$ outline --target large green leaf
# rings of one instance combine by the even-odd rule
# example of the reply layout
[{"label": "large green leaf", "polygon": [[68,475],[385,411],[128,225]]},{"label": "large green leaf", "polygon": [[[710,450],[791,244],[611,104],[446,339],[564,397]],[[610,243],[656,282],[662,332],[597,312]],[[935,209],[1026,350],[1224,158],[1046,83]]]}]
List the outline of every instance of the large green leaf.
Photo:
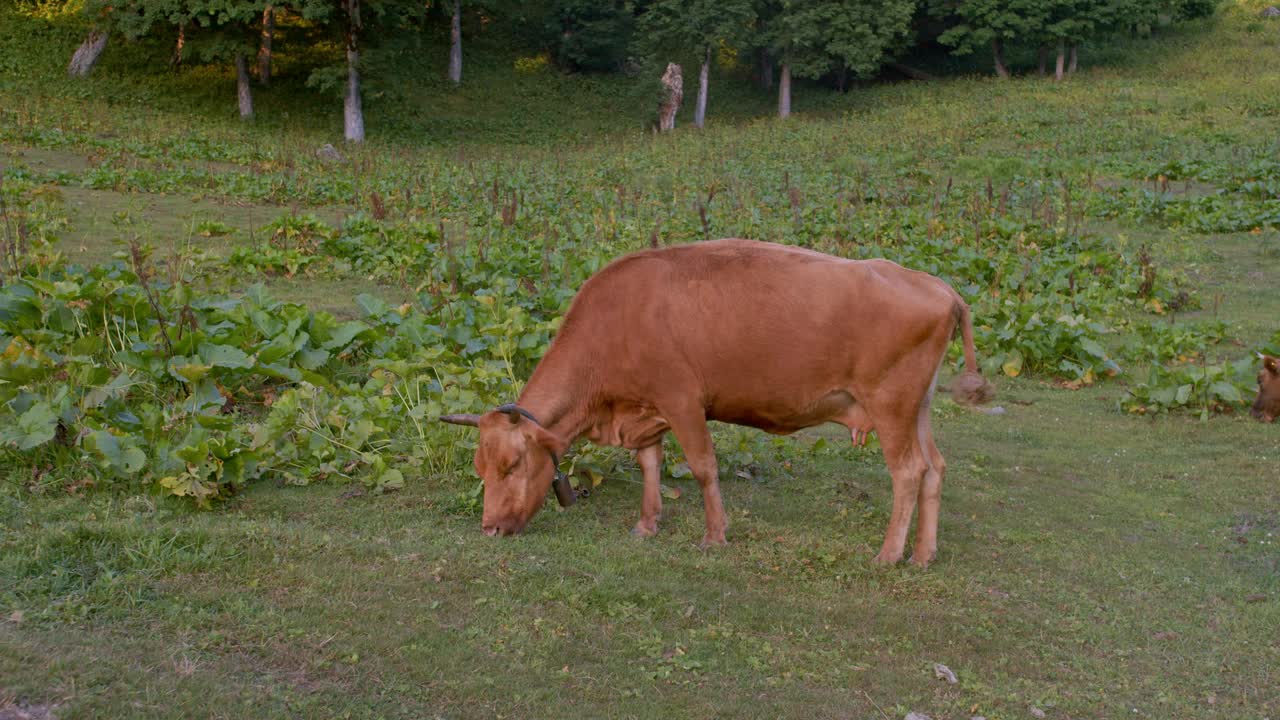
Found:
[{"label": "large green leaf", "polygon": [[1225,402],[1236,404],[1243,403],[1243,398],[1238,388],[1229,382],[1223,381],[1216,381],[1210,387],[1210,391],[1219,399]]},{"label": "large green leaf", "polygon": [[350,321],[338,326],[332,330],[330,337],[321,344],[324,349],[329,350],[344,348],[360,335],[371,330],[369,325],[360,321]]},{"label": "large green leaf", "polygon": [[49,442],[55,437],[58,423],[58,414],[50,403],[40,400],[16,417],[16,422],[6,427],[0,427],[0,443],[12,446],[24,451],[29,450]]},{"label": "large green leaf", "polygon": [[168,364],[168,370],[171,376],[185,383],[195,383],[208,375],[213,366],[200,362],[195,358],[181,357],[171,358]]},{"label": "large green leaf", "polygon": [[234,369],[245,369],[253,367],[255,363],[254,359],[246,353],[238,348],[229,345],[204,343],[199,346],[199,356],[204,363],[214,367]]},{"label": "large green leaf", "polygon": [[121,475],[130,476],[135,475],[145,468],[147,461],[146,454],[134,442],[131,438],[122,438],[106,430],[91,430],[83,438],[83,448],[99,457],[101,462]]},{"label": "large green leaf", "polygon": [[226,400],[215,382],[208,378],[206,378],[196,383],[191,394],[183,404],[182,409],[189,414],[216,413],[225,405]]}]

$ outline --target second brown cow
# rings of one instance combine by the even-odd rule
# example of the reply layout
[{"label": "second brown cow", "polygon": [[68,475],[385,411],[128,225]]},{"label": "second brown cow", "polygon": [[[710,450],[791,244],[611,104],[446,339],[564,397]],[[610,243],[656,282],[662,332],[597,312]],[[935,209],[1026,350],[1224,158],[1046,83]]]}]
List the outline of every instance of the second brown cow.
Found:
[{"label": "second brown cow", "polygon": [[1258,375],[1259,392],[1251,409],[1252,416],[1259,420],[1266,422],[1274,422],[1280,415],[1280,358],[1265,355],[1261,355],[1262,367]]},{"label": "second brown cow", "polygon": [[561,454],[577,439],[636,450],[644,479],[641,513],[633,532],[642,535],[656,534],[661,507],[662,436],[669,431],[675,435],[702,490],[706,523],[703,546],[725,543],[727,523],[718,482],[717,460],[706,421],[717,420],[784,434],[831,421],[846,426],[856,443],[875,430],[893,481],[893,509],[878,561],[890,564],[902,559],[912,514],[920,508],[912,562],[926,566],[936,555],[938,519],[945,464],[933,437],[928,410],[950,339],[960,331],[967,370],[951,382],[952,395],[965,405],[986,401],[991,387],[977,374],[969,309],[954,290],[938,278],[882,260],[853,261],[798,248],[735,238],[635,253],[614,262],[585,282],[517,403],[480,415],[451,415],[441,420],[480,428],[474,465],[484,482],[483,528],[488,535],[518,534],[540,508],[555,479],[562,504],[573,496],[554,468]]}]

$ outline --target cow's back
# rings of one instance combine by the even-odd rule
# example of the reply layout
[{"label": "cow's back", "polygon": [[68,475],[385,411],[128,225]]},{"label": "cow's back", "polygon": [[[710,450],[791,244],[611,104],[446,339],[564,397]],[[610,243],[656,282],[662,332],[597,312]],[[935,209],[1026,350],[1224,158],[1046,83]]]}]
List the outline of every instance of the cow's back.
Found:
[{"label": "cow's back", "polygon": [[573,352],[590,354],[593,380],[604,394],[643,400],[674,386],[697,389],[707,407],[721,406],[802,404],[835,388],[851,386],[858,377],[887,372],[907,348],[936,341],[941,324],[949,334],[955,295],[945,284],[926,274],[907,270],[885,260],[853,261],[788,246],[734,239],[635,253],[615,261],[585,283],[565,317],[555,345],[573,344]]}]

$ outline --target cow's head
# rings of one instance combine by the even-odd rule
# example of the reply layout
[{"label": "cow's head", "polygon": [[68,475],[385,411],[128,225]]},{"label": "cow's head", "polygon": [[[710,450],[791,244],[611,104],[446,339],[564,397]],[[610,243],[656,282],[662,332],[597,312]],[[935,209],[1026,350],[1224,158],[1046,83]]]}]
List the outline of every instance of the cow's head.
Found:
[{"label": "cow's head", "polygon": [[474,466],[484,485],[482,528],[487,535],[511,535],[519,533],[542,506],[547,492],[554,483],[559,504],[567,506],[577,499],[569,482],[557,470],[558,459],[566,449],[566,444],[543,427],[528,414],[515,406],[504,406],[485,414],[450,415],[439,418],[444,422],[479,427],[480,438],[474,458]]},{"label": "cow's head", "polygon": [[1256,418],[1265,422],[1274,422],[1280,415],[1280,359],[1266,355],[1260,355],[1263,365],[1258,376],[1259,391],[1250,413]]}]

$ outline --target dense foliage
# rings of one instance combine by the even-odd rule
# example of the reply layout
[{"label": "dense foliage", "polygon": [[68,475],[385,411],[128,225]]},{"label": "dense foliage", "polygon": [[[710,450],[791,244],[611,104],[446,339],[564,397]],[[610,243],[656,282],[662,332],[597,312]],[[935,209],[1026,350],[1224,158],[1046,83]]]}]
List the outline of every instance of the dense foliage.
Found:
[{"label": "dense foliage", "polygon": [[[79,27],[89,35],[76,53],[97,57],[87,49],[111,35],[149,43],[151,64],[234,66],[242,117],[253,117],[249,59],[257,55],[254,72],[263,87],[271,81],[273,64],[283,63],[312,89],[343,97],[349,122],[365,86],[376,99],[401,92],[394,81],[409,68],[421,69],[431,39],[446,33],[458,14],[451,52],[460,68],[462,36],[498,32],[519,66],[535,71],[549,58],[567,72],[645,74],[633,83],[648,107],[658,99],[652,85],[668,61],[685,62],[690,81],[699,67],[699,98],[694,125],[703,126],[708,68],[714,64],[741,75],[752,74],[767,88],[778,69],[779,114],[789,114],[792,77],[821,80],[844,91],[854,79],[869,78],[904,54],[934,51],[964,54],[991,47],[999,75],[1008,75],[1005,53],[1020,48],[1042,48],[1058,48],[1060,77],[1067,47],[1071,48],[1070,72],[1076,69],[1076,46],[1121,35],[1150,33],[1153,27],[1212,14],[1214,0],[1064,0],[1048,3],[977,0],[899,0],[853,1],[727,0],[713,2],[540,0],[529,4],[503,0],[412,3],[401,0],[219,0],[135,0],[124,7],[105,0],[91,0],[81,5],[65,5],[62,15],[79,10]],[[442,75],[445,57],[426,61]],[[362,134],[348,129],[347,140],[363,140]],[[42,5],[40,12],[56,14],[56,5]]]},{"label": "dense foliage", "polygon": [[[1248,359],[1205,368],[1203,352],[1226,335],[1221,327],[1172,335],[1158,324],[1139,324],[1141,343],[1121,350],[1109,337],[1137,314],[1156,316],[1196,306],[1196,296],[1177,273],[1155,268],[1145,248],[1082,229],[1085,213],[1109,213],[1128,195],[1053,178],[1014,175],[1002,186],[944,180],[918,169],[866,165],[853,177],[814,171],[801,179],[763,163],[755,176],[718,180],[678,215],[665,201],[674,178],[656,176],[646,183],[601,166],[591,175],[545,176],[532,168],[489,181],[467,165],[439,166],[431,178],[419,167],[385,167],[374,177],[338,177],[330,174],[194,173],[176,166],[126,170],[108,161],[75,174],[13,167],[4,183],[8,219],[20,222],[22,245],[11,247],[0,302],[0,453],[23,465],[74,463],[96,483],[140,479],[205,505],[258,476],[300,484],[328,477],[358,480],[378,489],[396,487],[407,471],[433,473],[462,467],[467,457],[431,419],[443,411],[469,410],[511,399],[541,356],[575,288],[590,274],[647,236],[650,244],[737,235],[780,239],[851,257],[886,257],[945,278],[973,305],[984,370],[1009,376],[1036,374],[1075,388],[1124,373],[1124,364],[1151,365],[1150,380],[1132,390],[1124,407],[1138,413],[1189,406],[1206,413],[1236,408],[1246,399]],[[122,217],[116,261],[89,269],[71,264],[57,251],[56,236],[64,223],[58,186],[160,191],[200,188],[275,201],[355,202],[367,208],[334,227],[312,215],[285,213],[255,232],[256,240],[217,257],[188,249],[158,259]],[[356,296],[352,320],[271,298],[256,282],[278,277],[352,278],[401,289],[413,300],[397,306],[368,293]],[[608,458],[581,456],[582,477],[596,477]],[[426,207],[453,206],[448,225],[424,217]],[[212,222],[200,231],[212,235],[230,230]],[[843,188],[834,194],[807,193],[818,186]]]}]

